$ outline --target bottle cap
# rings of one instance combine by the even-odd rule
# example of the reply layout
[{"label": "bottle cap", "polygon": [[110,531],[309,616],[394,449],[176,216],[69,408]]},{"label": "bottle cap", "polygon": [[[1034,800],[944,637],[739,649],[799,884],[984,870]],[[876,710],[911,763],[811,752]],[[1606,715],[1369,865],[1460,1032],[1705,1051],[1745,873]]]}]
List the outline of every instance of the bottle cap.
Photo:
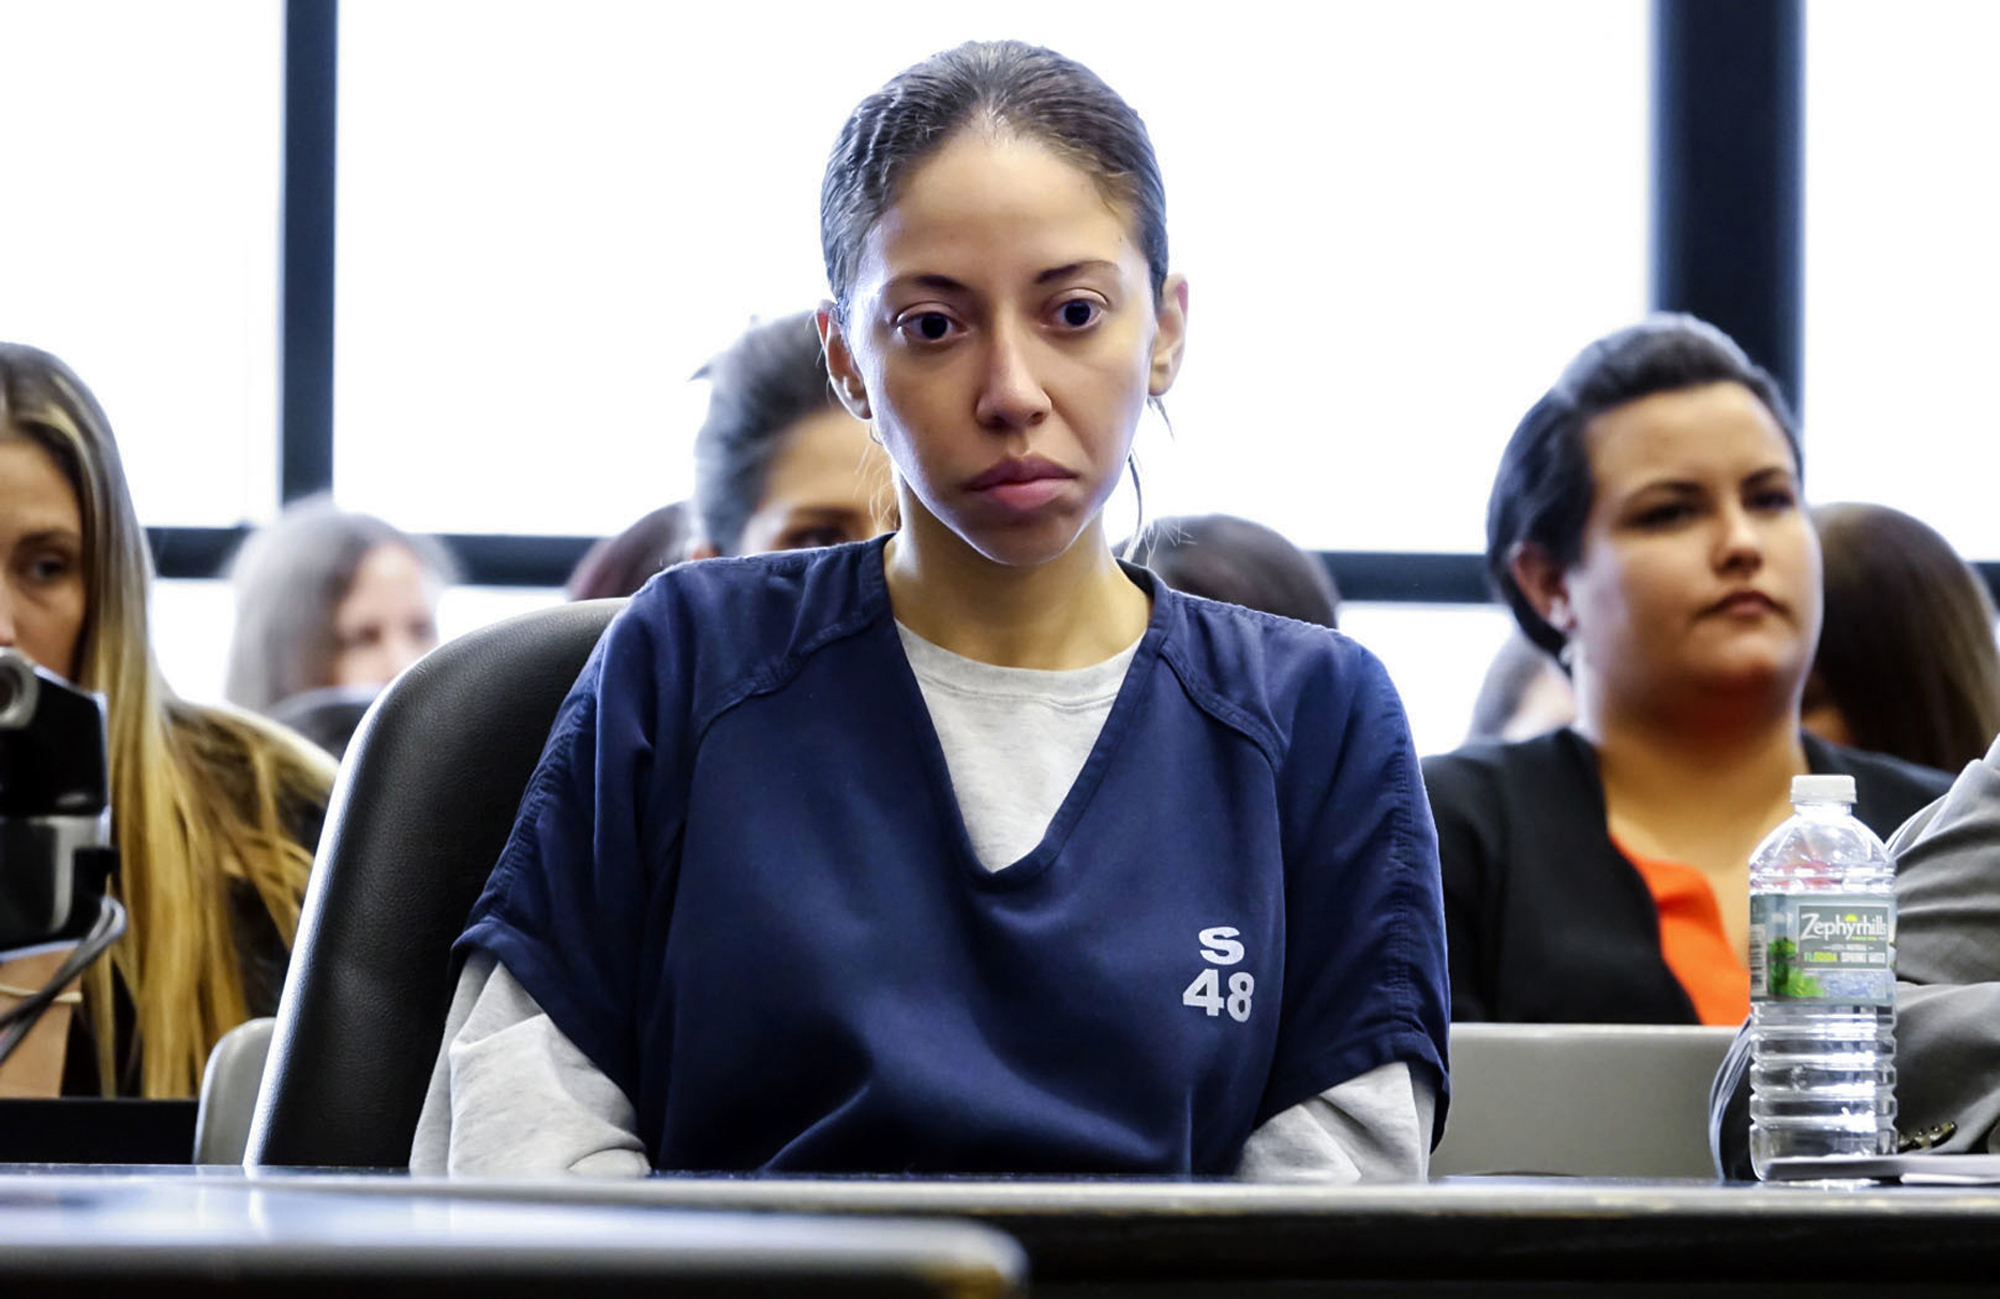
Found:
[{"label": "bottle cap", "polygon": [[1856,800],[1856,785],[1853,775],[1801,775],[1793,777],[1790,794],[1791,802],[1836,802],[1852,805]]}]

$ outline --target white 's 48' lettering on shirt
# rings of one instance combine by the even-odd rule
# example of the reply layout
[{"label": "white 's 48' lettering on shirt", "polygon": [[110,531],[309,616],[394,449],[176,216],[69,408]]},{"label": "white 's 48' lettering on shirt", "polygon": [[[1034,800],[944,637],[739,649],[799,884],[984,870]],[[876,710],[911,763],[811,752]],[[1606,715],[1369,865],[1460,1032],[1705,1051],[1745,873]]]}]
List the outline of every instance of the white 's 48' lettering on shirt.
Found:
[{"label": "white 's 48' lettering on shirt", "polygon": [[1201,944],[1200,957],[1211,965],[1199,973],[1182,994],[1182,1004],[1201,1008],[1212,1018],[1227,1010],[1230,1017],[1238,1022],[1246,1022],[1250,1016],[1255,985],[1255,977],[1246,971],[1237,971],[1228,975],[1227,998],[1223,996],[1221,974],[1216,967],[1234,966],[1243,960],[1246,951],[1238,938],[1241,931],[1233,927],[1219,927],[1203,930],[1198,937]]}]

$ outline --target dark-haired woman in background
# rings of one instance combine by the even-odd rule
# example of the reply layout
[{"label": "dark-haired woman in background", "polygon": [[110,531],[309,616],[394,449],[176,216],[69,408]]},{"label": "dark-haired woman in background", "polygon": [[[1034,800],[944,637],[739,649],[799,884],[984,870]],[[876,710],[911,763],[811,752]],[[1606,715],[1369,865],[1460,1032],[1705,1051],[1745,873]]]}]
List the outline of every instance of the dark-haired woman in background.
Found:
[{"label": "dark-haired woman in background", "polygon": [[1489,503],[1486,566],[1527,636],[1569,666],[1579,705],[1576,725],[1522,743],[1473,745],[1424,763],[1439,832],[1449,930],[1454,1016],[1463,1019],[1736,1024],[1747,1014],[1747,861],[1756,844],[1789,814],[1790,778],[1809,771],[1855,774],[1861,819],[1885,836],[1949,784],[1943,773],[1827,744],[1801,732],[1799,702],[1821,626],[1820,551],[1801,503],[1799,438],[1775,383],[1718,330],[1686,316],[1658,316],[1592,343],[1520,422],[1505,450]]},{"label": "dark-haired woman in background", "polygon": [[886,456],[870,438],[867,425],[842,408],[830,385],[812,312],[800,312],[753,326],[698,374],[712,383],[707,413],[695,441],[694,540],[689,553],[696,558],[755,554],[838,544],[875,537],[896,527]]},{"label": "dark-haired woman in background", "polygon": [[572,601],[631,596],[655,574],[688,557],[691,531],[692,503],[682,500],[649,512],[617,535],[597,540],[577,564],[565,585],[565,598]]},{"label": "dark-haired woman in background", "polygon": [[1336,629],[1340,594],[1326,565],[1265,525],[1227,514],[1162,518],[1148,527],[1131,556],[1158,574],[1174,589]]},{"label": "dark-haired woman in background", "polygon": [[751,327],[695,376],[711,381],[706,416],[695,438],[696,488],[695,499],[654,510],[616,537],[597,542],[572,575],[566,590],[570,600],[632,595],[655,573],[684,559],[754,554],[845,543],[875,536],[895,528],[894,500],[886,457],[869,436],[867,425],[842,409],[830,386],[812,312],[802,312]]},{"label": "dark-haired woman in background", "polygon": [[1905,513],[1877,504],[1841,503],[1814,508],[1812,518],[1824,556],[1825,621],[1803,703],[1804,727],[1822,738],[1952,772],[1981,759],[2000,733],[2000,647],[1996,647],[1994,606],[1983,581],[1933,528]]}]

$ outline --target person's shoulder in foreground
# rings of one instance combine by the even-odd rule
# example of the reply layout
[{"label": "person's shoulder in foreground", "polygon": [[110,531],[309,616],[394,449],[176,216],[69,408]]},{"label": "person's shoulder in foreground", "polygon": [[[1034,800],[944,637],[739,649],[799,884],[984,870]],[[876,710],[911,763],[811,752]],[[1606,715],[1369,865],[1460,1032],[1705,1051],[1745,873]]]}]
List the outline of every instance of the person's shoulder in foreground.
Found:
[{"label": "person's shoulder in foreground", "polygon": [[[712,724],[755,695],[791,699],[785,688],[814,656],[888,617],[878,540],[834,548],[704,560],[675,567],[650,579],[611,623],[562,704],[506,845],[455,949],[461,956],[487,950],[524,984],[592,1059],[630,1092],[640,1052],[604,998],[638,980],[637,953],[609,940],[602,917],[637,917],[658,897],[671,897],[683,833],[690,822],[690,781]],[[719,788],[745,805],[776,800],[737,780]],[[782,725],[807,726],[797,709],[786,705]]]},{"label": "person's shoulder in foreground", "polygon": [[[1373,978],[1378,1038],[1369,1050],[1409,1061],[1437,1090],[1440,1117],[1448,1096],[1444,1050],[1448,1001],[1436,836],[1401,698],[1379,660],[1358,642],[1327,628],[1175,591],[1143,576],[1158,606],[1161,660],[1192,704],[1256,745],[1271,768],[1286,864],[1288,940],[1332,971],[1342,970],[1351,951],[1372,951],[1382,964]],[[1330,976],[1318,987],[1301,977],[1299,1003],[1333,1023],[1338,979]],[[1337,1077],[1353,1065],[1316,1061],[1273,1108],[1296,1102],[1313,1089],[1302,1081],[1316,1069]],[[1368,933],[1347,932],[1357,918]]]},{"label": "person's shoulder in foreground", "polygon": [[[563,739],[607,725],[626,728],[626,740],[647,746],[673,740],[689,753],[705,725],[749,696],[781,689],[813,654],[890,616],[880,567],[883,538],[844,546],[713,559],[678,565],[651,578],[613,619],[565,701],[553,727],[540,783],[556,774],[545,762]],[[604,760],[602,752],[578,757],[593,764]]]},{"label": "person's shoulder in foreground", "polygon": [[889,616],[881,562],[886,536],[839,546],[707,559],[678,565],[653,576],[631,599],[612,624],[612,633],[632,635],[637,624],[715,659],[713,666],[755,676],[788,657],[808,654],[825,643]]},{"label": "person's shoulder in foreground", "polygon": [[1952,774],[1887,755],[1830,743],[1806,731],[1800,734],[1811,771],[1817,774],[1849,774],[1855,776],[1857,796],[1854,815],[1885,839],[1896,833],[1905,822],[1951,787]]},{"label": "person's shoulder in foreground", "polygon": [[1334,751],[1356,722],[1379,723],[1407,739],[1408,727],[1397,691],[1380,661],[1360,643],[1325,627],[1179,591],[1141,570],[1128,569],[1162,607],[1154,622],[1164,630],[1160,654],[1191,696],[1280,755],[1293,743],[1305,744],[1309,752]]}]

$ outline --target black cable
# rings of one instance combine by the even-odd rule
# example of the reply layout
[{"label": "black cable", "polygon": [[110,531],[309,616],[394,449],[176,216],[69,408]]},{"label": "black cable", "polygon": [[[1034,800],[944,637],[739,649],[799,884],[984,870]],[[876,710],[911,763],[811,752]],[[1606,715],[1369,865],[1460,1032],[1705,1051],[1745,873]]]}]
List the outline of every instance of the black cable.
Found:
[{"label": "black cable", "polygon": [[65,962],[41,989],[0,1015],[0,1063],[4,1063],[66,986],[123,935],[127,926],[126,911],[116,899],[107,896],[100,899],[99,913],[95,921]]}]

